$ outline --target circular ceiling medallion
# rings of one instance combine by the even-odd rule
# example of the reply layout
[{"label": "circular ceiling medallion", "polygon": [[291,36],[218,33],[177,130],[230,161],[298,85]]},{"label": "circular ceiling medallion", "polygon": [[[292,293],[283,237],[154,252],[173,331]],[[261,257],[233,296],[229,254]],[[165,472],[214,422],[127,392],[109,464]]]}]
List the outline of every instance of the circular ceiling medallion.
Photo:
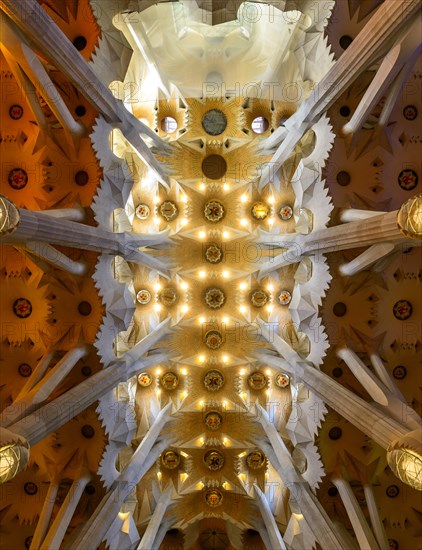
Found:
[{"label": "circular ceiling medallion", "polygon": [[220,110],[216,109],[212,109],[206,112],[202,120],[202,126],[205,131],[210,135],[215,136],[219,135],[223,133],[227,126],[227,119],[225,114]]},{"label": "circular ceiling medallion", "polygon": [[28,181],[28,176],[25,170],[19,168],[15,168],[10,171],[8,175],[8,183],[13,189],[18,190],[23,189],[27,185]]},{"label": "circular ceiling medallion", "polygon": [[31,496],[36,494],[38,491],[38,485],[32,482],[28,482],[24,484],[24,490],[26,494],[31,495]]},{"label": "circular ceiling medallion", "polygon": [[210,489],[206,491],[205,496],[205,500],[207,504],[211,507],[216,507],[220,506],[223,500],[223,497],[222,492],[216,489]]},{"label": "circular ceiling medallion", "polygon": [[138,219],[143,220],[147,219],[150,215],[151,211],[149,206],[143,203],[141,203],[136,207],[135,214]]},{"label": "circular ceiling medallion", "polygon": [[250,301],[254,307],[260,308],[264,307],[267,303],[269,299],[268,295],[265,291],[261,289],[258,289],[253,291],[250,295]]},{"label": "circular ceiling medallion", "polygon": [[414,170],[410,169],[406,169],[401,171],[398,177],[398,183],[401,188],[408,191],[413,190],[417,186],[418,182],[418,175]]},{"label": "circular ceiling medallion", "polygon": [[266,459],[265,454],[261,451],[254,451],[250,453],[249,453],[246,458],[246,462],[249,468],[256,470],[261,468],[265,465]]},{"label": "circular ceiling medallion", "polygon": [[206,303],[210,309],[218,309],[222,307],[225,301],[225,295],[223,291],[218,288],[214,287],[206,290],[204,298]]},{"label": "circular ceiling medallion", "polygon": [[413,309],[412,304],[407,300],[399,300],[394,304],[393,309],[393,313],[395,317],[399,320],[405,320],[411,317]]},{"label": "circular ceiling medallion", "polygon": [[205,343],[209,349],[214,350],[216,350],[220,348],[223,343],[223,338],[221,332],[220,332],[216,330],[211,330],[206,333],[205,338]]},{"label": "circular ceiling medallion", "polygon": [[150,374],[145,372],[138,374],[138,382],[141,387],[146,387],[150,386],[152,382],[152,378]]},{"label": "circular ceiling medallion", "polygon": [[257,220],[263,220],[268,216],[269,212],[269,208],[265,203],[258,201],[252,205],[251,212],[252,216]]},{"label": "circular ceiling medallion", "polygon": [[136,297],[138,302],[143,305],[146,305],[150,302],[152,297],[150,292],[149,291],[145,289],[141,289],[137,294]]},{"label": "circular ceiling medallion", "polygon": [[26,318],[30,316],[32,312],[32,305],[28,299],[24,298],[18,298],[13,304],[13,311],[16,316],[20,318]]},{"label": "circular ceiling medallion", "polygon": [[171,470],[176,469],[180,464],[180,456],[177,452],[170,450],[163,452],[161,456],[161,462],[164,467]]},{"label": "circular ceiling medallion", "polygon": [[289,386],[290,382],[290,377],[286,374],[282,373],[278,373],[275,378],[275,383],[278,387],[283,388],[285,388]]},{"label": "circular ceiling medallion", "polygon": [[207,413],[205,417],[205,423],[208,429],[213,430],[211,431],[216,431],[221,427],[222,423],[223,420],[221,415],[218,412],[212,411],[208,413]]},{"label": "circular ceiling medallion", "polygon": [[286,290],[281,290],[278,296],[278,301],[280,304],[281,305],[288,305],[291,301],[292,297],[290,292]]},{"label": "circular ceiling medallion", "polygon": [[158,210],[161,215],[165,220],[169,222],[172,221],[177,218],[177,217],[179,213],[177,206],[173,201],[164,201],[160,206],[159,204]]},{"label": "circular ceiling medallion", "polygon": [[401,380],[405,378],[407,373],[407,371],[405,367],[401,365],[397,365],[393,370],[393,377],[398,380]]},{"label": "circular ceiling medallion", "polygon": [[211,245],[206,248],[205,253],[205,259],[210,263],[218,263],[222,261],[223,257],[223,252],[221,248],[219,246],[215,245]]},{"label": "circular ceiling medallion", "polygon": [[286,221],[290,220],[292,218],[293,214],[293,209],[289,206],[285,205],[287,206],[282,206],[279,210],[278,214],[281,220]]},{"label": "circular ceiling medallion", "polygon": [[170,307],[176,304],[178,299],[178,295],[175,289],[168,287],[166,288],[160,292],[159,296],[159,300],[164,306],[169,307]]},{"label": "circular ceiling medallion", "polygon": [[224,455],[220,451],[216,450],[211,450],[204,454],[204,461],[209,470],[217,471],[223,468],[224,464]]},{"label": "circular ceiling medallion", "polygon": [[14,120],[18,120],[21,118],[22,118],[24,112],[23,107],[17,104],[13,104],[9,109],[9,116]]},{"label": "circular ceiling medallion", "polygon": [[213,180],[219,180],[223,178],[226,173],[227,169],[227,164],[225,159],[220,155],[212,154],[203,159],[201,168],[203,173],[206,178]]},{"label": "circular ceiling medallion", "polygon": [[209,391],[218,391],[223,387],[224,383],[224,378],[223,374],[219,371],[215,370],[210,370],[205,374],[204,381],[205,388]]},{"label": "circular ceiling medallion", "polygon": [[18,371],[20,375],[20,376],[25,377],[25,378],[30,376],[32,373],[32,368],[29,364],[25,363],[23,363],[18,366]]},{"label": "circular ceiling medallion", "polygon": [[173,390],[178,387],[179,383],[179,377],[174,373],[170,371],[167,372],[162,375],[161,380],[161,385],[167,390]]},{"label": "circular ceiling medallion", "polygon": [[415,120],[417,117],[418,112],[416,107],[413,105],[408,105],[404,107],[403,111],[403,115],[406,120],[411,121]]},{"label": "circular ceiling medallion", "polygon": [[220,221],[224,217],[225,211],[223,204],[219,201],[214,199],[206,203],[204,209],[204,214],[206,219],[211,222],[215,223]]},{"label": "circular ceiling medallion", "polygon": [[386,495],[390,498],[394,498],[398,496],[400,491],[398,486],[396,485],[391,485],[387,487],[386,491]]},{"label": "circular ceiling medallion", "polygon": [[248,378],[248,384],[252,390],[260,390],[267,386],[268,381],[266,376],[260,371],[255,371],[255,372],[251,374]]}]

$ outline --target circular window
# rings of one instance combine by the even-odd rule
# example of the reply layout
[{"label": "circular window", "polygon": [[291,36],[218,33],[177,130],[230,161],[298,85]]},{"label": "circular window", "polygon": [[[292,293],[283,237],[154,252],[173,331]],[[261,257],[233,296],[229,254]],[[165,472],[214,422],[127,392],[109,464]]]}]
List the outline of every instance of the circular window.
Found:
[{"label": "circular window", "polygon": [[87,424],[88,425],[83,425],[81,429],[81,432],[84,437],[88,439],[93,438],[95,434],[95,431],[93,427]]},{"label": "circular window", "polygon": [[347,311],[347,307],[344,303],[340,302],[337,302],[333,307],[333,312],[335,316],[340,317],[344,316],[345,315]]},{"label": "circular window", "polygon": [[28,176],[25,170],[19,168],[15,168],[9,172],[8,177],[8,182],[11,187],[16,190],[20,190],[26,186],[28,182]]},{"label": "circular window", "polygon": [[73,44],[75,48],[79,51],[81,51],[86,47],[87,43],[87,41],[85,37],[83,36],[78,36],[73,40]]},{"label": "circular window", "polygon": [[24,298],[19,298],[14,302],[13,306],[13,310],[15,315],[20,318],[26,318],[30,316],[32,312],[32,305],[28,299]]},{"label": "circular window", "polygon": [[225,114],[221,110],[215,109],[211,109],[205,114],[202,120],[202,126],[205,131],[210,135],[215,136],[219,135],[223,133],[227,126],[227,119]]},{"label": "circular window", "polygon": [[178,125],[176,120],[173,117],[167,116],[161,120],[160,124],[161,130],[168,134],[174,133],[177,129]]},{"label": "circular window", "polygon": [[22,118],[24,112],[22,106],[21,106],[17,104],[13,104],[9,109],[9,116],[14,120],[18,120],[21,118]]},{"label": "circular window", "polygon": [[404,190],[408,191],[412,190],[417,186],[418,182],[418,175],[414,170],[410,169],[406,169],[401,171],[398,177],[398,183],[400,187]]},{"label": "circular window", "polygon": [[404,107],[403,111],[403,115],[406,120],[412,121],[416,119],[418,113],[417,108],[413,105],[408,105]]},{"label": "circular window", "polygon": [[77,172],[74,179],[75,179],[75,183],[79,186],[84,186],[88,183],[89,179],[88,173],[85,171],[80,171],[78,172]]},{"label": "circular window", "polygon": [[213,154],[205,158],[202,163],[202,171],[206,178],[213,180],[218,180],[224,177],[227,171],[227,164],[225,159],[220,155]]},{"label": "circular window", "polygon": [[394,498],[398,496],[400,491],[398,486],[396,485],[391,485],[387,487],[386,491],[386,495],[390,498]]},{"label": "circular window", "polygon": [[269,127],[269,123],[268,119],[262,116],[257,116],[259,117],[254,118],[251,124],[251,127],[253,131],[257,134],[261,134],[265,133],[268,129]]},{"label": "circular window", "polygon": [[336,440],[340,439],[342,435],[342,431],[341,428],[337,427],[334,427],[329,430],[329,438],[332,440]]},{"label": "circular window", "polygon": [[405,367],[401,365],[397,365],[393,370],[393,377],[398,380],[401,380],[405,378],[407,373],[407,371]]},{"label": "circular window", "polygon": [[29,364],[25,363],[19,364],[18,371],[21,377],[29,377],[32,373],[32,368]]},{"label": "circular window", "polygon": [[351,178],[349,173],[345,171],[341,171],[337,174],[336,178],[337,182],[340,186],[346,186],[350,184]]},{"label": "circular window", "polygon": [[413,310],[412,304],[407,300],[401,300],[397,302],[396,302],[393,307],[393,313],[397,320],[406,320],[411,317]]},{"label": "circular window", "polygon": [[337,496],[338,492],[338,491],[336,487],[332,486],[333,487],[329,487],[327,492],[330,497],[334,497]]},{"label": "circular window", "polygon": [[83,316],[89,316],[92,311],[92,307],[90,303],[86,301],[83,301],[79,303],[78,308],[78,312]]},{"label": "circular window", "polygon": [[85,106],[81,105],[80,105],[75,108],[75,114],[79,117],[81,117],[85,115],[86,114],[86,110]]},{"label": "circular window", "polygon": [[346,50],[350,45],[353,41],[353,38],[348,35],[344,35],[339,39],[339,43],[343,50]]},{"label": "circular window", "polygon": [[347,106],[343,106],[340,108],[340,112],[341,116],[346,117],[348,117],[350,114],[350,108]]}]

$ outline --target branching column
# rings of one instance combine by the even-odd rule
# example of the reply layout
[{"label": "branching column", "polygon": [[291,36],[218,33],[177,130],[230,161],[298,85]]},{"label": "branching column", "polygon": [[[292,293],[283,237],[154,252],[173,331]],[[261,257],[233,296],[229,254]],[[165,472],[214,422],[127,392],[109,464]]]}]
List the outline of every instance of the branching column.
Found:
[{"label": "branching column", "polygon": [[308,484],[296,470],[290,455],[274,425],[271,422],[266,411],[258,404],[256,404],[258,418],[271,444],[270,451],[270,459],[273,466],[277,471],[284,484],[292,491],[293,487],[296,493],[293,497],[305,519],[309,527],[322,548],[333,550],[348,550],[347,542],[343,540],[332,524],[330,519],[320,504],[314,496]]},{"label": "branching column", "polygon": [[420,8],[420,0],[408,0],[401,2],[394,0],[385,0],[351,44],[318,84],[309,98],[304,101],[296,113],[286,122],[285,126],[278,129],[262,145],[267,148],[275,146],[284,139],[271,160],[270,166],[262,174],[260,185],[265,185],[269,180],[275,165],[278,167],[286,161],[303,135],[312,124],[318,120],[363,71],[376,61],[392,47],[395,40],[401,41],[409,29]]},{"label": "branching column", "polygon": [[165,439],[156,444],[158,438],[164,425],[168,420],[171,407],[170,403],[161,410],[132,457],[129,463],[113,484],[112,489],[105,495],[92,516],[71,546],[71,550],[76,550],[80,548],[96,549],[101,543],[123,504],[145,474],[150,469],[169,442]]},{"label": "branching column", "polygon": [[[2,244],[29,243],[32,252],[36,254],[37,247],[35,243],[39,242],[60,245],[114,255],[122,255],[126,260],[140,263],[162,272],[167,272],[162,263],[157,259],[137,249],[138,247],[160,245],[170,243],[166,233],[154,235],[146,235],[122,233],[115,233],[98,228],[60,218],[55,218],[44,213],[18,208],[7,198],[0,196],[1,204],[2,231],[0,231],[1,240]],[[6,217],[14,221],[3,228],[4,221]],[[46,258],[45,253],[41,252],[41,256]]]},{"label": "branching column", "polygon": [[284,359],[260,353],[260,357],[264,357],[268,364],[283,372],[288,372],[303,381],[306,386],[332,408],[385,449],[389,447],[391,443],[408,433],[409,429],[388,416],[382,411],[362,399],[321,371],[304,363],[297,363],[294,367],[287,365]]},{"label": "branching column", "polygon": [[158,547],[154,543],[156,538],[165,513],[168,507],[171,503],[171,496],[172,486],[171,483],[161,495],[157,503],[153,513],[150,519],[146,530],[137,549],[138,550],[151,550]]}]

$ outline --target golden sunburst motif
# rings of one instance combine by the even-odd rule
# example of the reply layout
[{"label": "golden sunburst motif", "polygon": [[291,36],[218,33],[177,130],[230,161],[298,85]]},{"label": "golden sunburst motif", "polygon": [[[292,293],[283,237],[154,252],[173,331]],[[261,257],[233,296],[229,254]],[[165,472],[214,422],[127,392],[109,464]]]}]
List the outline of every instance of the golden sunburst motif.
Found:
[{"label": "golden sunburst motif", "polygon": [[202,100],[188,99],[187,102],[189,107],[188,114],[187,130],[182,139],[188,141],[199,137],[207,143],[214,143],[231,138],[245,139],[246,135],[243,131],[245,124],[245,117],[238,98],[234,98],[228,99],[220,97],[206,98]]}]

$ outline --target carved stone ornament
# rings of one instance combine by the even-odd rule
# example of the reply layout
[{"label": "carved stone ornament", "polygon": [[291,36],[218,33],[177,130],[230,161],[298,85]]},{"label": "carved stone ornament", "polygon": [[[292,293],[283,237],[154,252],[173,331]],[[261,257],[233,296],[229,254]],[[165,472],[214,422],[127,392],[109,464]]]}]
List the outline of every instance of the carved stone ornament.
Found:
[{"label": "carved stone ornament", "polygon": [[223,387],[224,383],[224,378],[223,374],[219,371],[215,370],[210,370],[205,374],[204,381],[205,388],[209,391],[218,391]]}]

